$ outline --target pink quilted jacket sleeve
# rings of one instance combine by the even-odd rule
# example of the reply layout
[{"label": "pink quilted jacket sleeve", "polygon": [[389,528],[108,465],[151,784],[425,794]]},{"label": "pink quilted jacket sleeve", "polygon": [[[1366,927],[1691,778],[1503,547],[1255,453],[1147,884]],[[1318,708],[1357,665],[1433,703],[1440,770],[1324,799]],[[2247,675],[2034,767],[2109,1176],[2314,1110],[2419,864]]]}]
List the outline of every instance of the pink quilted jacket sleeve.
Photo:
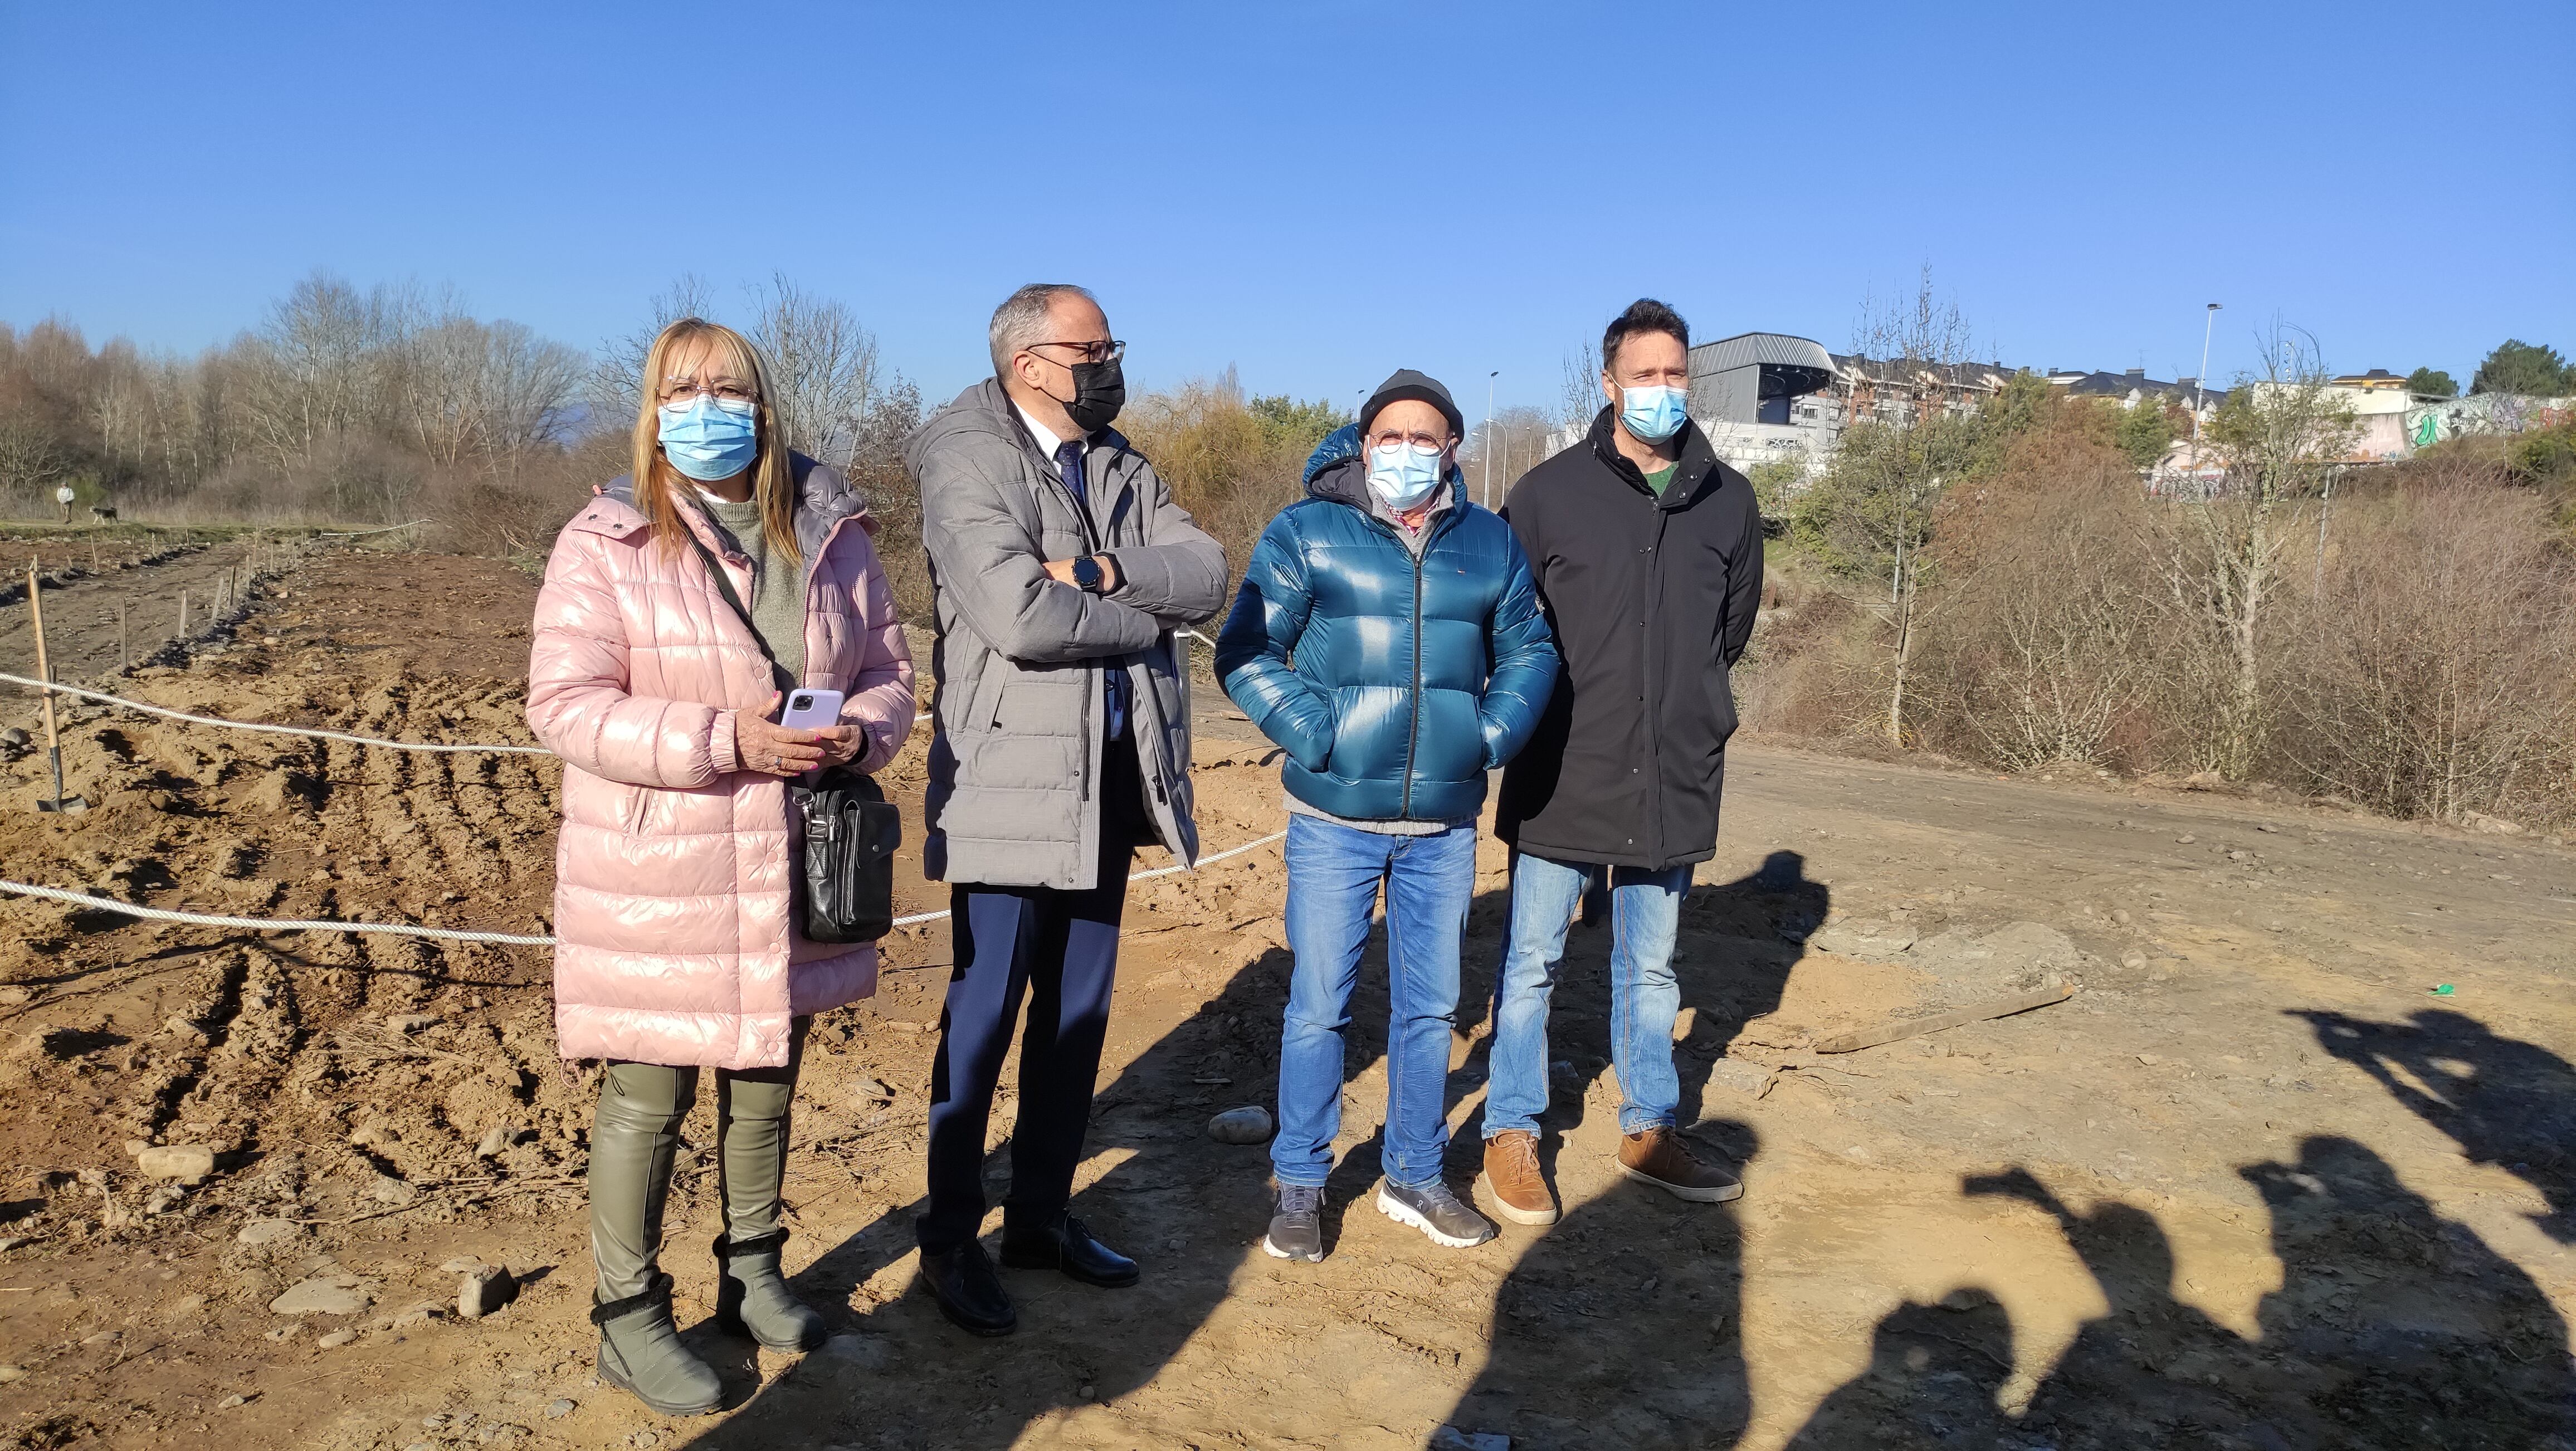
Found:
[{"label": "pink quilted jacket sleeve", "polygon": [[915,699],[914,668],[885,573],[873,556],[866,567],[862,661],[845,698],[841,719],[861,728],[868,746],[856,765],[861,772],[873,773],[890,762],[909,738],[914,723]]},{"label": "pink quilted jacket sleeve", "polygon": [[560,534],[550,558],[534,616],[527,719],[538,740],[575,767],[608,780],[649,787],[694,788],[712,784],[734,763],[734,711],[701,702],[630,694],[629,643],[621,602],[609,563],[609,551],[624,547],[587,530],[568,528]]}]

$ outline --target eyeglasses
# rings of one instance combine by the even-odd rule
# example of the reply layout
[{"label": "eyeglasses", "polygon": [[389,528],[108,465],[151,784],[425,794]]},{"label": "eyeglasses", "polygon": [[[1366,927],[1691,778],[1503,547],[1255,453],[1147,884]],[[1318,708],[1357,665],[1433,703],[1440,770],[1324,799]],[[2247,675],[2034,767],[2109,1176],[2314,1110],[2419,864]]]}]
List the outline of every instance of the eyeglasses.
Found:
[{"label": "eyeglasses", "polygon": [[1054,341],[1029,344],[1028,350],[1051,347],[1075,349],[1083,362],[1098,363],[1117,361],[1122,358],[1127,345],[1119,340],[1087,342]]},{"label": "eyeglasses", "polygon": [[758,392],[749,384],[735,379],[716,379],[703,382],[685,378],[667,379],[656,396],[665,405],[676,404],[700,395],[709,396],[721,403],[752,403],[758,401]]},{"label": "eyeglasses", "polygon": [[1447,438],[1420,433],[1407,433],[1389,430],[1370,436],[1367,441],[1370,447],[1381,449],[1408,446],[1418,452],[1437,453],[1447,446]]}]

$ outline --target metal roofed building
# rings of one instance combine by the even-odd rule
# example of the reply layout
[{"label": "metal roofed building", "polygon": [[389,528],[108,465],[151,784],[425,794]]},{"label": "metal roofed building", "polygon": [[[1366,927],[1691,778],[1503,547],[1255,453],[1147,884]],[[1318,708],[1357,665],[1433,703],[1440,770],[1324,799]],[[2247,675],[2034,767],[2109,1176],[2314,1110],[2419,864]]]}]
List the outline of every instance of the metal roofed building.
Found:
[{"label": "metal roofed building", "polygon": [[1794,336],[1751,332],[1697,345],[1690,349],[1689,412],[1721,459],[1742,472],[1774,461],[1794,461],[1803,472],[1812,472],[1832,448],[1832,435],[1818,433],[1813,417],[1797,418],[1798,400],[1832,387],[1838,377],[1834,358],[1818,342]]}]

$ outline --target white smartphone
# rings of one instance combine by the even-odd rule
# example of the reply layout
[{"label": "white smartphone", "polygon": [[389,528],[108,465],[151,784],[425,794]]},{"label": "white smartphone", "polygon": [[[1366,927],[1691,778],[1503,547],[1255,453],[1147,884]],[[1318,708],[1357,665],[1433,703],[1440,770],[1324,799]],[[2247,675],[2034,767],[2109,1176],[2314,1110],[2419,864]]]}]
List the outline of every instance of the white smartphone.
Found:
[{"label": "white smartphone", "polygon": [[844,697],[841,691],[799,688],[788,693],[779,723],[783,727],[794,729],[823,729],[839,726]]}]

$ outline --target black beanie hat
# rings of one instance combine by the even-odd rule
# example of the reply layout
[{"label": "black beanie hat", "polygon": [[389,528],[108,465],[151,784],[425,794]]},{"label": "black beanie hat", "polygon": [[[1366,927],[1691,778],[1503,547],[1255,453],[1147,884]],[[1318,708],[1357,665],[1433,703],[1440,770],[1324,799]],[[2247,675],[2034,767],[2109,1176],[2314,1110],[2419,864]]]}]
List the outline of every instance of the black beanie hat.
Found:
[{"label": "black beanie hat", "polygon": [[1429,403],[1443,414],[1454,434],[1463,438],[1465,431],[1462,415],[1448,391],[1440,382],[1417,370],[1399,369],[1383,382],[1364,403],[1359,414],[1359,427],[1365,435],[1378,412],[1392,402],[1409,399]]}]

